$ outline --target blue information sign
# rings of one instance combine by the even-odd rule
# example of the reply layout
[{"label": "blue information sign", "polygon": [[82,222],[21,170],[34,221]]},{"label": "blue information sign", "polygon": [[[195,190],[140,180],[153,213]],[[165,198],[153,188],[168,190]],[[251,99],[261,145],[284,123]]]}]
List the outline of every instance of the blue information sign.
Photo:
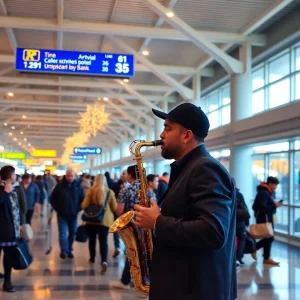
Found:
[{"label": "blue information sign", "polygon": [[21,48],[17,48],[16,57],[16,70],[22,72],[55,73],[60,74],[65,73],[65,74],[106,76],[115,77],[132,77],[134,74],[134,56],[129,54],[102,53],[56,50],[37,49]]},{"label": "blue information sign", "polygon": [[73,158],[72,163],[77,164],[83,164],[87,162],[86,160],[74,159]]},{"label": "blue information sign", "polygon": [[69,155],[69,158],[73,160],[85,160],[87,159],[87,155],[76,154],[73,154]]},{"label": "blue information sign", "polygon": [[75,155],[76,154],[83,154],[81,155],[88,154],[101,154],[102,152],[102,148],[85,147],[75,147],[73,151]]}]

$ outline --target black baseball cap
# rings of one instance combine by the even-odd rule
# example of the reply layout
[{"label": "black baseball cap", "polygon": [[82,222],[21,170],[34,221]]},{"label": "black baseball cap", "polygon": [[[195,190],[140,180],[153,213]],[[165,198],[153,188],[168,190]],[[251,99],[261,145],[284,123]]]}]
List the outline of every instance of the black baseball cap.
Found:
[{"label": "black baseball cap", "polygon": [[158,117],[165,120],[166,119],[170,120],[181,125],[187,129],[192,130],[193,134],[202,139],[203,139],[207,136],[210,126],[209,121],[206,115],[201,108],[191,103],[184,103],[179,105],[172,110],[168,113],[152,109],[153,113]]}]

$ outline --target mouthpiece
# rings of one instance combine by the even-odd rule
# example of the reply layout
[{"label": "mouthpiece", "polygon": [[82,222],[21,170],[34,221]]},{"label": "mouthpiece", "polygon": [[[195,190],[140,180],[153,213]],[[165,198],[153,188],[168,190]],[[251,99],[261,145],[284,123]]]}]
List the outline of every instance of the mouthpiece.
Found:
[{"label": "mouthpiece", "polygon": [[159,146],[163,145],[163,144],[162,140],[157,140],[153,141],[153,146],[156,146],[154,147]]}]

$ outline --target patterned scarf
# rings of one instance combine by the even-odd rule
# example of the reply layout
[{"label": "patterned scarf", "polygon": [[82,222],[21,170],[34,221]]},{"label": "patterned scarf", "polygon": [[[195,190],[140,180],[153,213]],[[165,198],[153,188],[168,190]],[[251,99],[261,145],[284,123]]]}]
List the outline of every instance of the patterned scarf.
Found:
[{"label": "patterned scarf", "polygon": [[[10,194],[9,192],[9,196],[11,204],[13,219],[14,227],[15,231],[15,235],[16,239],[19,239],[20,235],[20,214],[18,198],[18,197],[16,192],[14,188]],[[5,186],[5,182],[1,180],[0,185],[4,187]]]}]

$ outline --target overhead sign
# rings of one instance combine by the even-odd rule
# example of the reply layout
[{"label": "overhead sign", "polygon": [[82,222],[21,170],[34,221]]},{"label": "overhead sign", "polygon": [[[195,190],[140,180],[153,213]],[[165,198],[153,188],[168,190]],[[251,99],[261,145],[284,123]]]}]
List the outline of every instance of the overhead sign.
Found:
[{"label": "overhead sign", "polygon": [[73,158],[72,163],[77,164],[83,164],[87,162],[86,160],[74,159]]},{"label": "overhead sign", "polygon": [[57,167],[56,166],[52,166],[48,165],[46,166],[45,167],[46,172],[47,171],[51,171],[56,170]]},{"label": "overhead sign", "polygon": [[21,160],[26,159],[26,153],[24,152],[2,152],[1,154],[0,152],[0,156],[1,158],[12,159],[16,159]]},{"label": "overhead sign", "polygon": [[134,74],[134,56],[129,54],[102,53],[56,50],[37,49],[17,48],[16,57],[16,70],[22,72],[30,72],[55,73],[59,74],[63,73],[67,74],[82,75],[84,74],[89,75],[119,77],[132,77]]},{"label": "overhead sign", "polygon": [[36,150],[32,150],[31,155],[33,157],[55,157],[57,156],[57,152],[56,150],[42,149],[34,149]]},{"label": "overhead sign", "polygon": [[85,147],[75,147],[73,151],[75,155],[76,154],[101,154],[102,152],[102,148]]},{"label": "overhead sign", "polygon": [[85,160],[87,159],[87,155],[76,154],[73,154],[69,155],[69,158],[73,160]]},{"label": "overhead sign", "polygon": [[26,165],[37,165],[38,164],[39,165],[40,164],[38,159],[26,159],[22,161],[24,162],[23,163]]}]

